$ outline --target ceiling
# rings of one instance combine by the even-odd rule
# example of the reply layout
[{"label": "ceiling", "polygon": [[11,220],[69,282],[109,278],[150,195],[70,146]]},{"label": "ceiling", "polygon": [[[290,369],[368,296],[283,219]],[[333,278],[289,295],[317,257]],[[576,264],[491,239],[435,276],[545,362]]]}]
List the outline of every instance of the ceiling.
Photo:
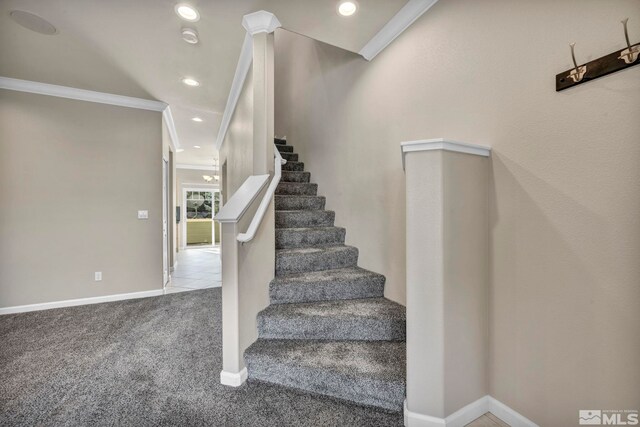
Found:
[{"label": "ceiling", "polygon": [[[174,13],[175,0],[0,0],[0,76],[9,77],[161,101],[171,106],[178,136],[184,151],[177,155],[177,163],[211,165],[216,155],[214,144],[240,52],[245,32],[241,24],[243,15],[260,10],[266,10],[275,14],[286,29],[354,52],[359,51],[408,0],[358,0],[359,11],[351,17],[343,17],[336,14],[337,0],[194,0],[185,2],[197,8],[201,17],[197,23],[185,23]],[[57,35],[47,36],[23,28],[10,19],[9,12],[15,9],[29,11],[51,22],[58,30]],[[196,28],[201,42],[195,46],[182,41],[180,31],[184,27]],[[201,87],[187,87],[180,81],[185,75],[201,81]],[[198,124],[190,119],[196,115],[204,121]]]}]

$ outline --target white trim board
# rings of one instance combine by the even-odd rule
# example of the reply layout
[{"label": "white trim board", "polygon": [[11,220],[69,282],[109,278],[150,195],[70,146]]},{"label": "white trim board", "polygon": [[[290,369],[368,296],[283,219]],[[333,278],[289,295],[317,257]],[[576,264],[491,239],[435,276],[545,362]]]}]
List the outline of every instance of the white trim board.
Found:
[{"label": "white trim board", "polygon": [[146,291],[93,297],[74,299],[43,303],[18,306],[0,308],[0,315],[45,310],[59,308],[93,304],[132,299],[145,298],[163,295],[164,293],[163,289],[158,289],[156,290]]},{"label": "white trim board", "polygon": [[253,47],[252,37],[247,33],[245,36],[228,98],[223,115],[218,135],[216,141],[216,150],[220,150],[224,141],[230,122],[236,107],[250,67],[252,63]]},{"label": "white trim board", "polygon": [[398,11],[372,39],[360,50],[359,54],[369,61],[371,61],[376,56],[409,27],[414,22],[435,4],[439,0],[409,0],[405,6]]},{"label": "white trim board", "polygon": [[219,169],[215,166],[205,165],[181,164],[176,164],[176,168],[179,169],[201,170],[213,171],[217,171]]},{"label": "white trim board", "polygon": [[535,423],[528,419],[491,396],[487,395],[464,407],[445,418],[434,417],[409,411],[405,399],[404,406],[404,425],[407,427],[463,427],[486,413],[490,412],[494,415],[513,427],[538,427]]},{"label": "white trim board", "polygon": [[259,33],[271,33],[281,26],[280,22],[274,14],[263,10],[253,13],[245,15],[243,18],[242,24],[247,32],[244,39],[236,69],[228,98],[222,118],[220,127],[216,141],[216,150],[220,151],[231,120],[234,113],[251,64],[253,59],[253,46],[252,35]]},{"label": "white trim board", "polygon": [[401,142],[402,161],[403,171],[405,168],[405,154],[411,152],[425,151],[440,150],[456,152],[481,156],[488,157],[491,155],[491,148],[486,146],[458,142],[441,138],[434,139],[431,139]]},{"label": "white trim board", "polygon": [[246,380],[248,375],[246,366],[238,373],[234,373],[222,370],[220,373],[220,380],[221,384],[234,387],[238,387],[242,385]]},{"label": "white trim board", "polygon": [[172,149],[175,154],[180,147],[179,140],[172,113],[169,104],[163,111],[163,117],[169,133],[170,139],[170,144]]},{"label": "white trim board", "polygon": [[44,83],[30,81],[4,77],[0,77],[0,89],[4,89],[24,92],[44,95],[91,102],[145,110],[163,112],[167,106],[165,102],[137,98],[81,89]]}]

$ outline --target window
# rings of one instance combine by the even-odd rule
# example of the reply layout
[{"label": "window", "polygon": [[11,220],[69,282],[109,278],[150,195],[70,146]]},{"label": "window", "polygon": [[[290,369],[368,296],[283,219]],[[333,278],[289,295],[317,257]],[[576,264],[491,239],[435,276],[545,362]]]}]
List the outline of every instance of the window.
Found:
[{"label": "window", "polygon": [[[187,196],[186,205],[187,203],[186,216],[187,219],[211,219],[213,216],[213,207],[212,192],[208,191],[187,191]],[[218,204],[216,203],[216,209]]]}]

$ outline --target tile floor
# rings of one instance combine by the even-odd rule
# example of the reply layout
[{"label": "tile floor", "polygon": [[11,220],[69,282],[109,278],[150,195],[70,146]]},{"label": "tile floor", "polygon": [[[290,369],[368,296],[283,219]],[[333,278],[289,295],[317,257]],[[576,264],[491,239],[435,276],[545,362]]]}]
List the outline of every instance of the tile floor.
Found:
[{"label": "tile floor", "polygon": [[171,275],[171,280],[165,289],[165,293],[170,293],[217,287],[221,287],[221,272],[220,247],[208,247],[206,248],[190,248],[181,250],[177,256],[177,263],[175,268]]}]

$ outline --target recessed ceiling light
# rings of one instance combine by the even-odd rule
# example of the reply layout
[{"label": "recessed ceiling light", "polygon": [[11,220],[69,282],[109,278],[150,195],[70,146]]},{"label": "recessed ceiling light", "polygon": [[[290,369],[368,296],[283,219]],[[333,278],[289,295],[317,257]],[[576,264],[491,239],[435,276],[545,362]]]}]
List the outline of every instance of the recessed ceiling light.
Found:
[{"label": "recessed ceiling light", "polygon": [[202,147],[198,145],[194,145],[193,147],[197,149],[200,149]]},{"label": "recessed ceiling light", "polygon": [[193,29],[189,28],[183,28],[181,32],[182,32],[182,37],[184,41],[190,44],[197,44],[199,40],[197,31]]},{"label": "recessed ceiling light", "polygon": [[53,35],[57,33],[57,29],[50,23],[44,19],[32,13],[20,10],[12,10],[9,14],[12,19],[17,23],[25,28],[41,34],[48,35]]},{"label": "recessed ceiling light", "polygon": [[338,13],[343,16],[350,16],[354,14],[357,10],[358,7],[356,2],[354,1],[345,1],[338,4]]},{"label": "recessed ceiling light", "polygon": [[201,84],[196,80],[192,78],[186,77],[182,79],[182,82],[186,85],[190,86],[195,87],[199,86]]},{"label": "recessed ceiling light", "polygon": [[191,120],[195,122],[203,122],[203,119],[199,117],[193,117]]},{"label": "recessed ceiling light", "polygon": [[182,3],[175,6],[175,12],[183,19],[190,22],[196,22],[201,18],[197,10],[191,6],[187,4]]},{"label": "recessed ceiling light", "polygon": [[175,152],[179,153],[184,151],[184,150],[183,148],[179,148],[175,150],[177,151]]}]

